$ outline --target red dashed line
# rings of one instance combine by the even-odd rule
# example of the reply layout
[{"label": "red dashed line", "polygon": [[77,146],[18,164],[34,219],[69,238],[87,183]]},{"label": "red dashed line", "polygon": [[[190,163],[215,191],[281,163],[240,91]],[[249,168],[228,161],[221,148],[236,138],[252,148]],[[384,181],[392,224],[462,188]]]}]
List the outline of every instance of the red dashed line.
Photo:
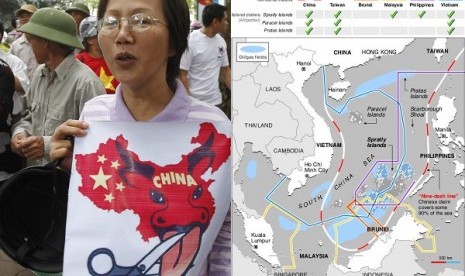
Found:
[{"label": "red dashed line", "polygon": [[340,128],[339,127],[335,121],[333,121],[333,123],[337,129],[339,133],[340,132],[341,132]]},{"label": "red dashed line", "polygon": [[426,163],[424,170],[422,174],[423,176],[425,174],[429,166],[429,163]]},{"label": "red dashed line", "polygon": [[426,123],[426,135],[429,136],[429,125],[430,124]]},{"label": "red dashed line", "polygon": [[368,243],[366,243],[366,244],[358,248],[358,250],[361,250],[368,246]]},{"label": "red dashed line", "polygon": [[454,64],[455,64],[456,60],[454,60],[450,65],[447,71],[450,71]]},{"label": "red dashed line", "polygon": [[428,101],[428,106],[430,104],[436,92],[434,90]]},{"label": "red dashed line", "polygon": [[342,159],[339,166],[338,171],[339,173],[341,171],[344,161],[344,159]]},{"label": "red dashed line", "polygon": [[323,221],[323,211],[320,211],[320,221]]}]

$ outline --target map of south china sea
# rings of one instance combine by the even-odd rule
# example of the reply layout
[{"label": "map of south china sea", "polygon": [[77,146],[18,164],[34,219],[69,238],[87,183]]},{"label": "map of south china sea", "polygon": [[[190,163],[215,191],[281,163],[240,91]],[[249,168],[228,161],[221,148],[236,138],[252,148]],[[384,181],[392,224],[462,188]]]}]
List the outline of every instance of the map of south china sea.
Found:
[{"label": "map of south china sea", "polygon": [[327,275],[336,276],[391,275],[396,276],[423,275],[464,276],[464,182],[465,144],[464,140],[465,38],[315,38],[311,39],[289,38],[248,38],[233,39],[232,59],[234,96],[233,101],[233,275]]}]

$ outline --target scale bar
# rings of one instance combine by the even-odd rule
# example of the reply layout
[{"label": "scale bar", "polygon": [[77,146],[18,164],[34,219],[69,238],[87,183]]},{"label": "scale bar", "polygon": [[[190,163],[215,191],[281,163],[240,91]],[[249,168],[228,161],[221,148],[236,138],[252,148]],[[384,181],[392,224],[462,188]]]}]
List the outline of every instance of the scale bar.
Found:
[{"label": "scale bar", "polygon": [[457,260],[439,260],[435,261],[431,261],[432,264],[460,264],[461,262]]}]

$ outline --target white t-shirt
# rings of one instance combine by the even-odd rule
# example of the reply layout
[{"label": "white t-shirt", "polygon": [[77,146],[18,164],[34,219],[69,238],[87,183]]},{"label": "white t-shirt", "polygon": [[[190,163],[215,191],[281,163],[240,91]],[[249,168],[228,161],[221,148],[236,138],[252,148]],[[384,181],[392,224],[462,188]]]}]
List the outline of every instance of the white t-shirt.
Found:
[{"label": "white t-shirt", "polygon": [[219,86],[219,77],[221,68],[229,65],[227,53],[227,46],[225,40],[218,34],[213,37],[209,37],[207,36],[199,30],[195,30],[189,35],[188,48],[184,53],[181,59],[180,68],[189,72],[188,73],[189,89],[192,96],[202,101],[215,105],[221,104],[222,98]]},{"label": "white t-shirt", "polygon": [[[29,87],[30,81],[27,75],[27,67],[25,63],[19,58],[13,54],[5,53],[0,50],[0,59],[2,59],[8,64],[16,78],[17,78],[26,93]],[[14,108],[13,109],[13,114],[18,114],[22,112],[23,106],[21,96],[19,92],[15,91],[13,95]]]}]

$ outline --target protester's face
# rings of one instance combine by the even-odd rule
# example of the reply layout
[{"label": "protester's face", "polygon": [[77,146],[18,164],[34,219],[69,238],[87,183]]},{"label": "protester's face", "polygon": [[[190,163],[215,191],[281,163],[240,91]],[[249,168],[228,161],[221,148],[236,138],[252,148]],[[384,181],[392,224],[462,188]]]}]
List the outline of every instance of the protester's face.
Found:
[{"label": "protester's face", "polygon": [[[174,51],[169,49],[169,32],[167,27],[162,24],[155,24],[149,29],[142,32],[138,32],[130,29],[127,20],[121,20],[118,28],[110,34],[105,34],[101,31],[98,36],[100,46],[106,61],[115,77],[124,85],[136,87],[145,87],[156,82],[166,82],[166,70],[168,57],[174,54]],[[104,17],[127,18],[139,13],[144,13],[160,20],[166,24],[165,17],[163,11],[163,0],[136,0],[132,1],[124,0],[109,0]]]},{"label": "protester's face", "polygon": [[98,46],[98,40],[97,36],[92,37],[86,38],[86,40],[87,44],[91,45],[95,45]]},{"label": "protester's face", "polygon": [[218,32],[222,33],[226,33],[226,32],[228,28],[229,23],[228,20],[228,16],[226,12],[225,11],[223,19],[219,22],[218,28]]},{"label": "protester's face", "polygon": [[23,12],[20,13],[18,17],[20,25],[24,25],[24,24],[28,23],[32,15],[31,13],[23,11]]},{"label": "protester's face", "polygon": [[73,18],[75,21],[77,25],[79,31],[80,22],[81,23],[84,18],[86,18],[86,14],[85,14],[82,12],[74,10],[72,10],[68,12]]},{"label": "protester's face", "polygon": [[34,35],[26,34],[26,38],[27,38],[30,44],[36,59],[39,64],[45,63],[47,58],[46,45],[46,41],[43,39]]}]

